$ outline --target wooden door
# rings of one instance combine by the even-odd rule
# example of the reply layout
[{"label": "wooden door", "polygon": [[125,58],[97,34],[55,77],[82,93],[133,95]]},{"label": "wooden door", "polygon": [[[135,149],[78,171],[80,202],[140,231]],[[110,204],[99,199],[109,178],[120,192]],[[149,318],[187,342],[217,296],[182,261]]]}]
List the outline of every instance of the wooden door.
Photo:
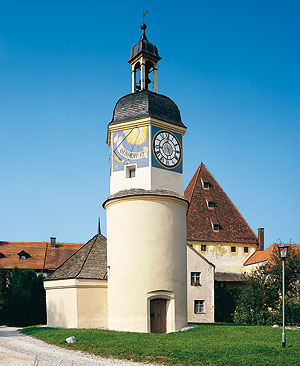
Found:
[{"label": "wooden door", "polygon": [[166,300],[162,299],[154,299],[150,301],[150,311],[151,329],[151,333],[166,333]]}]

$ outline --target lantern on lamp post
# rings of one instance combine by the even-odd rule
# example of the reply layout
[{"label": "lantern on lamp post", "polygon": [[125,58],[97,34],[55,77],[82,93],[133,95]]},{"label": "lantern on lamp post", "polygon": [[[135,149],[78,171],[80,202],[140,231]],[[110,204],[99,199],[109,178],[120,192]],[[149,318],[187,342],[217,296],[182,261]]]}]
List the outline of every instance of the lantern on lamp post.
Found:
[{"label": "lantern on lamp post", "polygon": [[282,343],[282,347],[285,347],[286,345],[285,325],[285,261],[287,257],[288,249],[289,246],[284,244],[283,244],[278,247],[279,249],[280,258],[282,259],[282,312],[283,320]]}]

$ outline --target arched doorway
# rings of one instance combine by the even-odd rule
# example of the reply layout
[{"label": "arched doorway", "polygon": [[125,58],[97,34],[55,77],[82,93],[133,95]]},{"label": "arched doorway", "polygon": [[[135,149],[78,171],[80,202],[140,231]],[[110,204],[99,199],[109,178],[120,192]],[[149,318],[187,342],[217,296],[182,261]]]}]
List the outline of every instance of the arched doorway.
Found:
[{"label": "arched doorway", "polygon": [[151,329],[151,333],[166,333],[166,301],[165,299],[161,299],[157,298],[159,299],[154,299],[150,300],[150,315]]}]

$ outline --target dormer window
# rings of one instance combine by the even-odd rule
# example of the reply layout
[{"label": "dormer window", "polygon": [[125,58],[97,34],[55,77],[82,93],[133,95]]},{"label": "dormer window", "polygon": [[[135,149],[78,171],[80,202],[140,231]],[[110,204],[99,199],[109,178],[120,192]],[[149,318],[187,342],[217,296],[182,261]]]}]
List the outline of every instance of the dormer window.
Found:
[{"label": "dormer window", "polygon": [[0,252],[0,258],[2,258],[6,256],[4,254]]},{"label": "dormer window", "polygon": [[30,257],[30,254],[29,254],[23,250],[22,251],[18,253],[20,261],[21,260],[25,260]]},{"label": "dormer window", "polygon": [[209,182],[205,181],[203,181],[203,188],[205,189],[209,189],[211,186]]},{"label": "dormer window", "polygon": [[222,226],[219,224],[213,224],[213,230],[217,232],[217,231],[222,230]]},{"label": "dormer window", "polygon": [[213,209],[215,206],[216,208],[216,206],[215,202],[211,201],[207,201],[207,204],[208,208]]}]

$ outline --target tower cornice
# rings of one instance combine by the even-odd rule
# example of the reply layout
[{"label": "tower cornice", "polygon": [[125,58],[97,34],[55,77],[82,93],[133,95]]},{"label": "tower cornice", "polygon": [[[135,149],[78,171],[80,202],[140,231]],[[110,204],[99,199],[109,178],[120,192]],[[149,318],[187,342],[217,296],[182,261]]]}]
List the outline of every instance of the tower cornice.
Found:
[{"label": "tower cornice", "polygon": [[148,118],[144,118],[131,121],[122,122],[108,126],[107,143],[110,147],[111,141],[111,133],[126,129],[131,129],[136,127],[155,126],[161,128],[166,129],[172,132],[179,133],[183,135],[184,135],[187,129],[185,126],[178,126],[171,123],[167,122],[151,117],[146,117]]}]

